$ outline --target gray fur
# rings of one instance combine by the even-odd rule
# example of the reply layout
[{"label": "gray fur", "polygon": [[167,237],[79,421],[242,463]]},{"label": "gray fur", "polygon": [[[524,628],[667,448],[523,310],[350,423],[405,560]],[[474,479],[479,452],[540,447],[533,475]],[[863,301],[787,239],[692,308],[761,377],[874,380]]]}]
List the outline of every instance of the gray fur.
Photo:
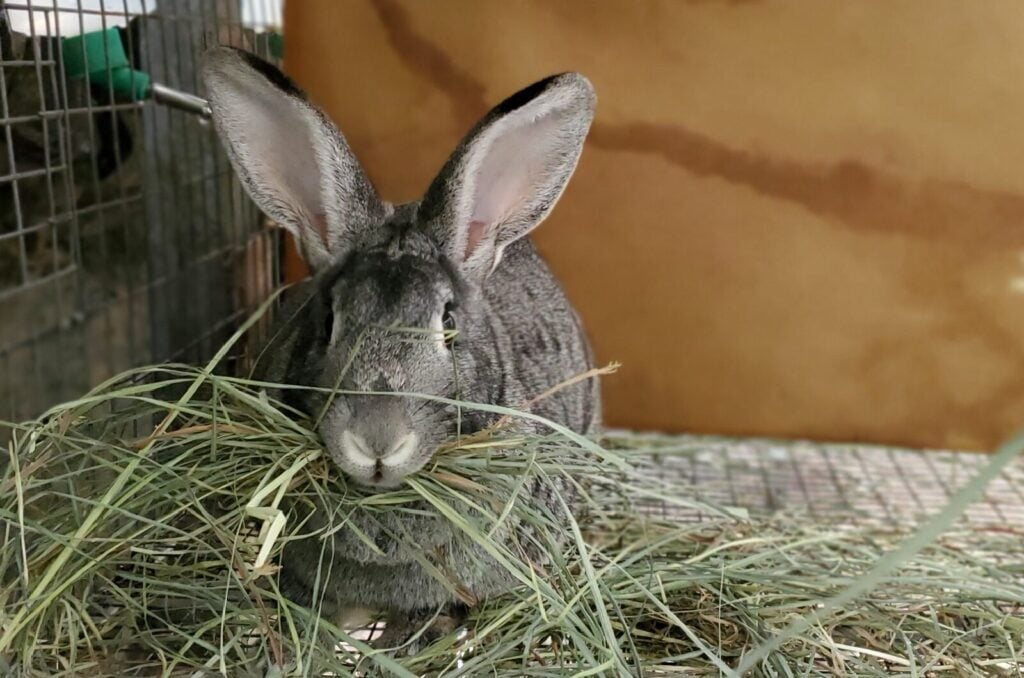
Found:
[{"label": "gray fur", "polygon": [[321,111],[307,101],[305,95],[275,67],[241,50],[221,46],[207,52],[202,70],[214,121],[235,170],[250,196],[263,211],[295,236],[304,257],[314,268],[325,265],[346,248],[354,246],[366,224],[375,223],[386,217],[389,207],[381,200],[339,131]]},{"label": "gray fur", "polygon": [[[233,82],[238,91],[258,91],[271,101],[237,101],[227,94],[211,97],[214,120],[242,177],[280,176],[276,159],[248,146],[245,106],[262,105],[296,112],[295,125],[321,120],[313,133],[338,136],[312,143],[339,155],[332,160],[309,165],[332,178],[319,183],[362,188],[322,192],[326,213],[346,214],[342,238],[334,237],[310,260],[316,274],[297,288],[283,308],[279,327],[264,353],[260,374],[265,381],[367,392],[415,392],[515,407],[594,365],[579,319],[527,235],[551,211],[577,163],[595,102],[589,83],[577,73],[543,80],[502,102],[469,133],[420,202],[393,207],[379,202],[341,137],[284,77],[233,53],[218,49],[204,70],[211,87]],[[347,608],[374,608],[388,613],[391,628],[411,626],[442,608],[458,609],[458,599],[415,560],[425,555],[454,577],[467,598],[478,600],[507,590],[511,583],[498,567],[466,545],[444,520],[391,511],[349,517],[385,554],[381,556],[346,529],[336,531],[327,546],[317,538],[296,541],[287,546],[280,585],[289,596],[305,605],[322,605],[324,614],[333,615]],[[319,430],[331,459],[352,479],[372,486],[389,487],[424,465],[441,442],[486,427],[494,417],[464,410],[461,420],[444,404],[401,396],[339,394],[330,400],[309,390],[281,389],[276,395],[312,417],[325,411]],[[596,379],[573,385],[534,405],[533,412],[585,434],[594,434],[600,423],[600,397]],[[452,349],[446,348],[439,331],[446,303],[453,306],[458,331]],[[244,184],[264,210],[280,190],[250,179]],[[556,510],[557,500],[549,487],[532,486],[534,500]],[[330,506],[323,506],[303,529],[329,523]],[[506,537],[528,549],[530,537],[511,525]],[[331,202],[353,196],[362,206],[354,211]],[[310,223],[294,220],[299,237],[310,241]],[[403,535],[416,543],[416,553],[394,537]],[[402,460],[393,470],[385,464],[391,458]],[[524,431],[540,427],[524,421]]]}]

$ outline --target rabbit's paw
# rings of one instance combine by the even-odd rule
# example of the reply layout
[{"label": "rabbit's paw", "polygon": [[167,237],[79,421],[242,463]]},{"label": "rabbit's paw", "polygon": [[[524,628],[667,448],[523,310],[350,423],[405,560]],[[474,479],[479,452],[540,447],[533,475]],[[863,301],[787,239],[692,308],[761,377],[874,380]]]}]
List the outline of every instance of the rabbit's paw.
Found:
[{"label": "rabbit's paw", "polygon": [[396,657],[409,657],[414,656],[433,643],[453,632],[461,625],[467,613],[462,606],[453,606],[439,614],[436,610],[429,610],[408,614],[393,613],[387,617],[384,632],[372,643],[375,648],[383,650]]}]

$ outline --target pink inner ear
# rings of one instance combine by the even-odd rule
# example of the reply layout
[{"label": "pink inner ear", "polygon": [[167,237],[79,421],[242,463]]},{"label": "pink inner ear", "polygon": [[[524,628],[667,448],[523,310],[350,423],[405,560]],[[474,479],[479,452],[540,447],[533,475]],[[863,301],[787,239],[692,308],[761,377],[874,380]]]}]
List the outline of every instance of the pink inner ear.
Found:
[{"label": "pink inner ear", "polygon": [[470,222],[467,234],[466,249],[465,247],[464,259],[468,259],[472,255],[483,238],[487,225],[484,221],[478,220],[474,220]]},{"label": "pink inner ear", "polygon": [[314,215],[312,224],[313,228],[319,237],[325,248],[329,248],[327,229],[326,215],[322,213]]},{"label": "pink inner ear", "polygon": [[552,177],[550,168],[561,156],[563,116],[561,111],[551,110],[529,119],[511,122],[498,122],[481,150],[477,152],[478,161],[474,164],[475,178],[470,206],[470,221],[466,241],[465,259],[473,256],[486,237],[494,244],[499,240],[506,244],[526,234],[540,219],[522,219],[540,211],[536,207],[541,201],[550,199],[550,195],[559,184],[558,175]]}]

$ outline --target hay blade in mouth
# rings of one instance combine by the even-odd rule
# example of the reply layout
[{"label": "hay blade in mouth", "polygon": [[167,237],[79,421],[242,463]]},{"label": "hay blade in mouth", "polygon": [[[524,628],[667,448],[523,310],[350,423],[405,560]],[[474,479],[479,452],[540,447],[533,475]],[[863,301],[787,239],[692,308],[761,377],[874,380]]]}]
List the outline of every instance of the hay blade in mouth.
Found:
[{"label": "hay blade in mouth", "polygon": [[[369,662],[394,675],[433,675],[453,671],[509,676],[769,672],[783,666],[802,675],[870,675],[895,670],[982,676],[1020,671],[1024,631],[1024,542],[1017,533],[946,531],[971,496],[963,495],[924,532],[905,534],[816,523],[800,517],[746,518],[742,512],[702,502],[684,477],[651,478],[636,463],[655,453],[658,444],[638,437],[631,444],[602,445],[556,428],[542,437],[501,432],[453,444],[399,489],[373,493],[346,483],[327,465],[315,433],[260,393],[261,384],[217,374],[215,362],[203,368],[165,366],[136,369],[34,421],[14,426],[8,462],[0,478],[0,518],[4,539],[0,560],[0,661],[22,675],[184,675],[211,670],[233,675],[260,675],[268,664],[288,663],[297,673],[355,675]],[[475,607],[466,633],[442,638],[415,657],[395,659],[281,596],[277,584],[279,555],[290,539],[309,531],[302,512],[329,497],[337,518],[323,531],[358,530],[353,514],[370,519],[381,512],[424,511],[450,523],[517,583],[514,591]],[[524,500],[524,484],[565,480],[583,499],[587,512],[577,523]],[[544,562],[532,560],[500,537],[517,525],[530,525]],[[706,520],[685,524],[644,512],[657,504],[699,507]],[[427,552],[422,565],[458,592],[458,578]],[[967,491],[976,494],[1011,453],[1004,451]],[[513,409],[489,407],[498,416],[518,417]]]}]

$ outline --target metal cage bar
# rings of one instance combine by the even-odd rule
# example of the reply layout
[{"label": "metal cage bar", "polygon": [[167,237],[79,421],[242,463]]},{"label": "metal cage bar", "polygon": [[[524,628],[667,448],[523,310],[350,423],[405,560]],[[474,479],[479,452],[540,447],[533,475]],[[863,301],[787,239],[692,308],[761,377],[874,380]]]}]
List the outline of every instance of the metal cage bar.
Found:
[{"label": "metal cage bar", "polygon": [[201,93],[196,66],[202,49],[223,42],[252,50],[273,62],[266,33],[280,30],[281,0],[0,0],[0,239],[0,419],[33,417],[54,402],[72,397],[118,371],[147,362],[204,359],[280,281],[276,235],[242,191],[209,125],[199,117],[143,99],[124,100],[115,95],[109,47],[105,47],[103,77],[74,78],[65,67],[65,39],[94,31],[117,30],[133,69],[147,73],[152,81],[189,93]]}]

